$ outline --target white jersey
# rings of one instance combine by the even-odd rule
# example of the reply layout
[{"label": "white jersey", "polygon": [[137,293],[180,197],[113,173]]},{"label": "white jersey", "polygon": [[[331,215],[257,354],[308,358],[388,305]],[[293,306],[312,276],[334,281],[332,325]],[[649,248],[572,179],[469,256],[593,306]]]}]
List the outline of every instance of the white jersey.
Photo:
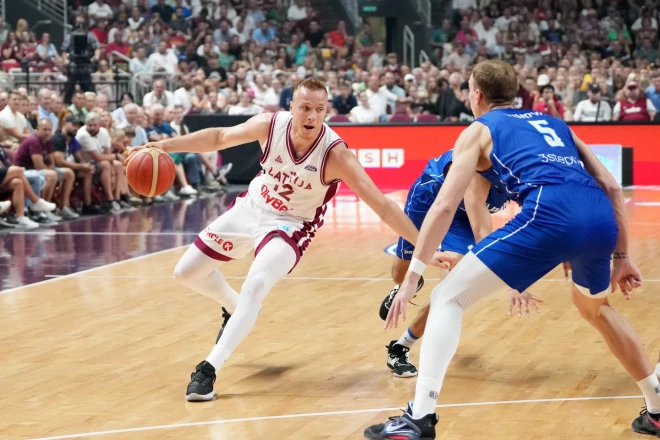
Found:
[{"label": "white jersey", "polygon": [[344,141],[329,127],[324,122],[318,137],[310,149],[303,157],[297,158],[290,138],[292,122],[292,115],[288,112],[275,112],[272,117],[267,140],[262,147],[263,152],[260,159],[263,170],[251,183],[248,190],[249,197],[263,210],[278,215],[283,215],[311,223],[320,228],[327,204],[336,193],[341,183],[338,179],[330,182],[324,180],[325,166],[330,150]]}]

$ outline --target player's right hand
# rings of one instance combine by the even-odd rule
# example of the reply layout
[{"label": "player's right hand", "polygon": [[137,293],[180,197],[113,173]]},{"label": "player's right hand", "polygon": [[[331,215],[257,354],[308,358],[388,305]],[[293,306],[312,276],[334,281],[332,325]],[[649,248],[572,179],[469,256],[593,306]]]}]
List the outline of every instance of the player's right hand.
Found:
[{"label": "player's right hand", "polygon": [[163,149],[162,145],[158,142],[150,142],[142,146],[133,147],[129,149],[129,153],[126,159],[128,161],[131,157],[133,155],[141,150],[148,148],[153,148],[163,150]]},{"label": "player's right hand", "polygon": [[511,315],[514,309],[518,309],[517,310],[518,317],[522,317],[522,311],[523,305],[527,317],[530,317],[530,303],[538,314],[541,312],[539,308],[537,303],[543,303],[544,301],[537,297],[526,291],[520,293],[516,290],[512,289],[509,293],[509,304],[508,315]]},{"label": "player's right hand", "polygon": [[611,278],[612,292],[616,292],[617,286],[620,288],[624,296],[628,300],[630,300],[630,294],[634,288],[638,288],[642,286],[642,278],[641,274],[631,259],[626,256],[623,258],[614,258]]}]

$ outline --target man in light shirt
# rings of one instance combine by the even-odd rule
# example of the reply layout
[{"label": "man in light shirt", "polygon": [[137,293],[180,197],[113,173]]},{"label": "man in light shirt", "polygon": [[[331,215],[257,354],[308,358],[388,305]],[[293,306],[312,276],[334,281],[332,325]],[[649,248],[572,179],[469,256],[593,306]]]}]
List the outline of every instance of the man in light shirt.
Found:
[{"label": "man in light shirt", "polygon": [[175,90],[173,94],[176,105],[181,105],[184,111],[184,115],[188,113],[191,107],[191,97],[193,92],[192,83],[193,74],[187,74],[182,77],[181,87],[179,89]]},{"label": "man in light shirt", "polygon": [[0,126],[3,128],[9,139],[16,143],[20,143],[32,134],[29,128],[29,124],[27,120],[20,110],[21,106],[21,96],[16,91],[10,92],[7,104],[4,109],[0,113]]},{"label": "man in light shirt", "polygon": [[104,0],[96,0],[88,6],[87,12],[90,19],[90,24],[94,24],[95,21],[102,20],[110,20],[113,18],[114,14],[110,6],[106,4]]},{"label": "man in light shirt", "polygon": [[386,89],[380,88],[380,78],[376,75],[371,75],[369,79],[368,86],[366,93],[371,110],[380,116],[378,117],[384,120],[386,117],[388,105],[392,107],[401,102],[407,102],[408,98],[398,96]]},{"label": "man in light shirt", "polygon": [[137,122],[138,118],[138,113],[139,109],[137,105],[133,103],[127,103],[123,108],[125,117],[125,121],[121,123],[116,127],[119,129],[123,129],[129,127],[133,128],[135,131],[135,135],[131,144],[132,147],[140,146],[148,143],[148,138],[145,130],[143,127],[139,126]]},{"label": "man in light shirt", "polygon": [[164,107],[175,105],[176,101],[173,93],[169,91],[165,90],[165,81],[160,79],[153,82],[153,91],[146,94],[143,99],[143,107],[150,107],[156,104],[160,104]]},{"label": "man in light shirt", "polygon": [[146,56],[147,52],[146,48],[143,46],[138,46],[135,52],[135,56],[130,60],[129,65],[129,71],[133,74],[147,74],[151,73],[149,64]]},{"label": "man in light shirt", "polygon": [[600,87],[593,83],[588,92],[588,99],[579,102],[576,107],[573,117],[573,120],[577,122],[606,122],[612,120],[612,110],[610,106],[607,102],[601,100],[601,94]]},{"label": "man in light shirt", "polygon": [[170,49],[168,51],[167,42],[161,40],[158,45],[158,50],[149,56],[147,63],[149,72],[156,72],[163,69],[169,74],[175,73],[178,65],[178,60],[175,54]]},{"label": "man in light shirt", "polygon": [[366,92],[363,91],[358,94],[359,105],[352,108],[348,116],[351,122],[360,123],[377,123],[379,120],[379,115],[370,108],[369,101]]},{"label": "man in light shirt", "polygon": [[487,16],[483,16],[483,18],[473,26],[473,29],[477,34],[479,41],[485,40],[487,48],[493,47],[497,44],[496,37],[499,32],[497,28],[493,26],[493,20]]},{"label": "man in light shirt", "polygon": [[54,114],[51,109],[52,103],[52,96],[53,92],[49,89],[41,88],[37,95],[39,119],[43,118],[47,119],[51,121],[52,130],[51,135],[57,131],[59,122],[57,115]]},{"label": "man in light shirt", "polygon": [[296,21],[303,20],[307,18],[307,9],[304,0],[295,0],[288,9],[287,14],[287,19],[292,21]]}]

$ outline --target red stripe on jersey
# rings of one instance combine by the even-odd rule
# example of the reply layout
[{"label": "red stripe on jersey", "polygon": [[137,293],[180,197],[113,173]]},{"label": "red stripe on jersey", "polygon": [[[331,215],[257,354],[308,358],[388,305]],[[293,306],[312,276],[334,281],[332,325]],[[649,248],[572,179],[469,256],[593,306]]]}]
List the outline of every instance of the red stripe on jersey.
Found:
[{"label": "red stripe on jersey", "polygon": [[278,112],[274,112],[271,118],[267,140],[264,149],[260,158],[260,163],[264,163],[268,156],[270,150],[276,119]]},{"label": "red stripe on jersey", "polygon": [[331,150],[338,145],[342,143],[346,144],[342,139],[338,139],[331,143],[330,145],[326,150],[322,159],[321,167],[320,172],[320,177],[321,181],[324,186],[328,186],[335,182],[339,182],[341,179],[335,179],[328,184],[325,180],[325,168],[328,157]]},{"label": "red stripe on jersey", "polygon": [[303,163],[311,154],[315,149],[318,145],[323,137],[326,131],[325,124],[323,124],[320,132],[315,141],[310,148],[300,159],[296,159],[295,152],[291,138],[292,119],[290,120],[287,126],[285,136],[287,147],[291,158],[296,165]]},{"label": "red stripe on jersey", "polygon": [[322,227],[324,223],[324,216],[327,210],[327,204],[336,194],[338,190],[340,182],[334,182],[329,187],[323,202],[323,205],[317,208],[314,219],[310,222],[303,222],[303,228],[291,235],[296,243],[302,255],[313,239],[315,237],[316,231]]}]

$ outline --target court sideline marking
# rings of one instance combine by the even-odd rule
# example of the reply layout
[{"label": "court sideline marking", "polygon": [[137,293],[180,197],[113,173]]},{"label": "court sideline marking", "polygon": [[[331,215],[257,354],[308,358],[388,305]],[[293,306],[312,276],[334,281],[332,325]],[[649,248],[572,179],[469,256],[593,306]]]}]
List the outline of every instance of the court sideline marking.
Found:
[{"label": "court sideline marking", "polygon": [[[308,413],[273,416],[252,417],[222,420],[205,421],[131,428],[73,434],[48,437],[33,438],[32,440],[56,440],[127,433],[181,428],[258,421],[276,420],[298,418],[321,417],[370,413],[376,413],[390,411],[400,411],[403,409],[398,408],[383,408],[326,412]],[[644,396],[606,396],[600,397],[557,398],[503,401],[482,402],[447,404],[438,405],[434,408],[449,408],[502,405],[537,403],[613,400],[632,399],[640,399]]]}]

